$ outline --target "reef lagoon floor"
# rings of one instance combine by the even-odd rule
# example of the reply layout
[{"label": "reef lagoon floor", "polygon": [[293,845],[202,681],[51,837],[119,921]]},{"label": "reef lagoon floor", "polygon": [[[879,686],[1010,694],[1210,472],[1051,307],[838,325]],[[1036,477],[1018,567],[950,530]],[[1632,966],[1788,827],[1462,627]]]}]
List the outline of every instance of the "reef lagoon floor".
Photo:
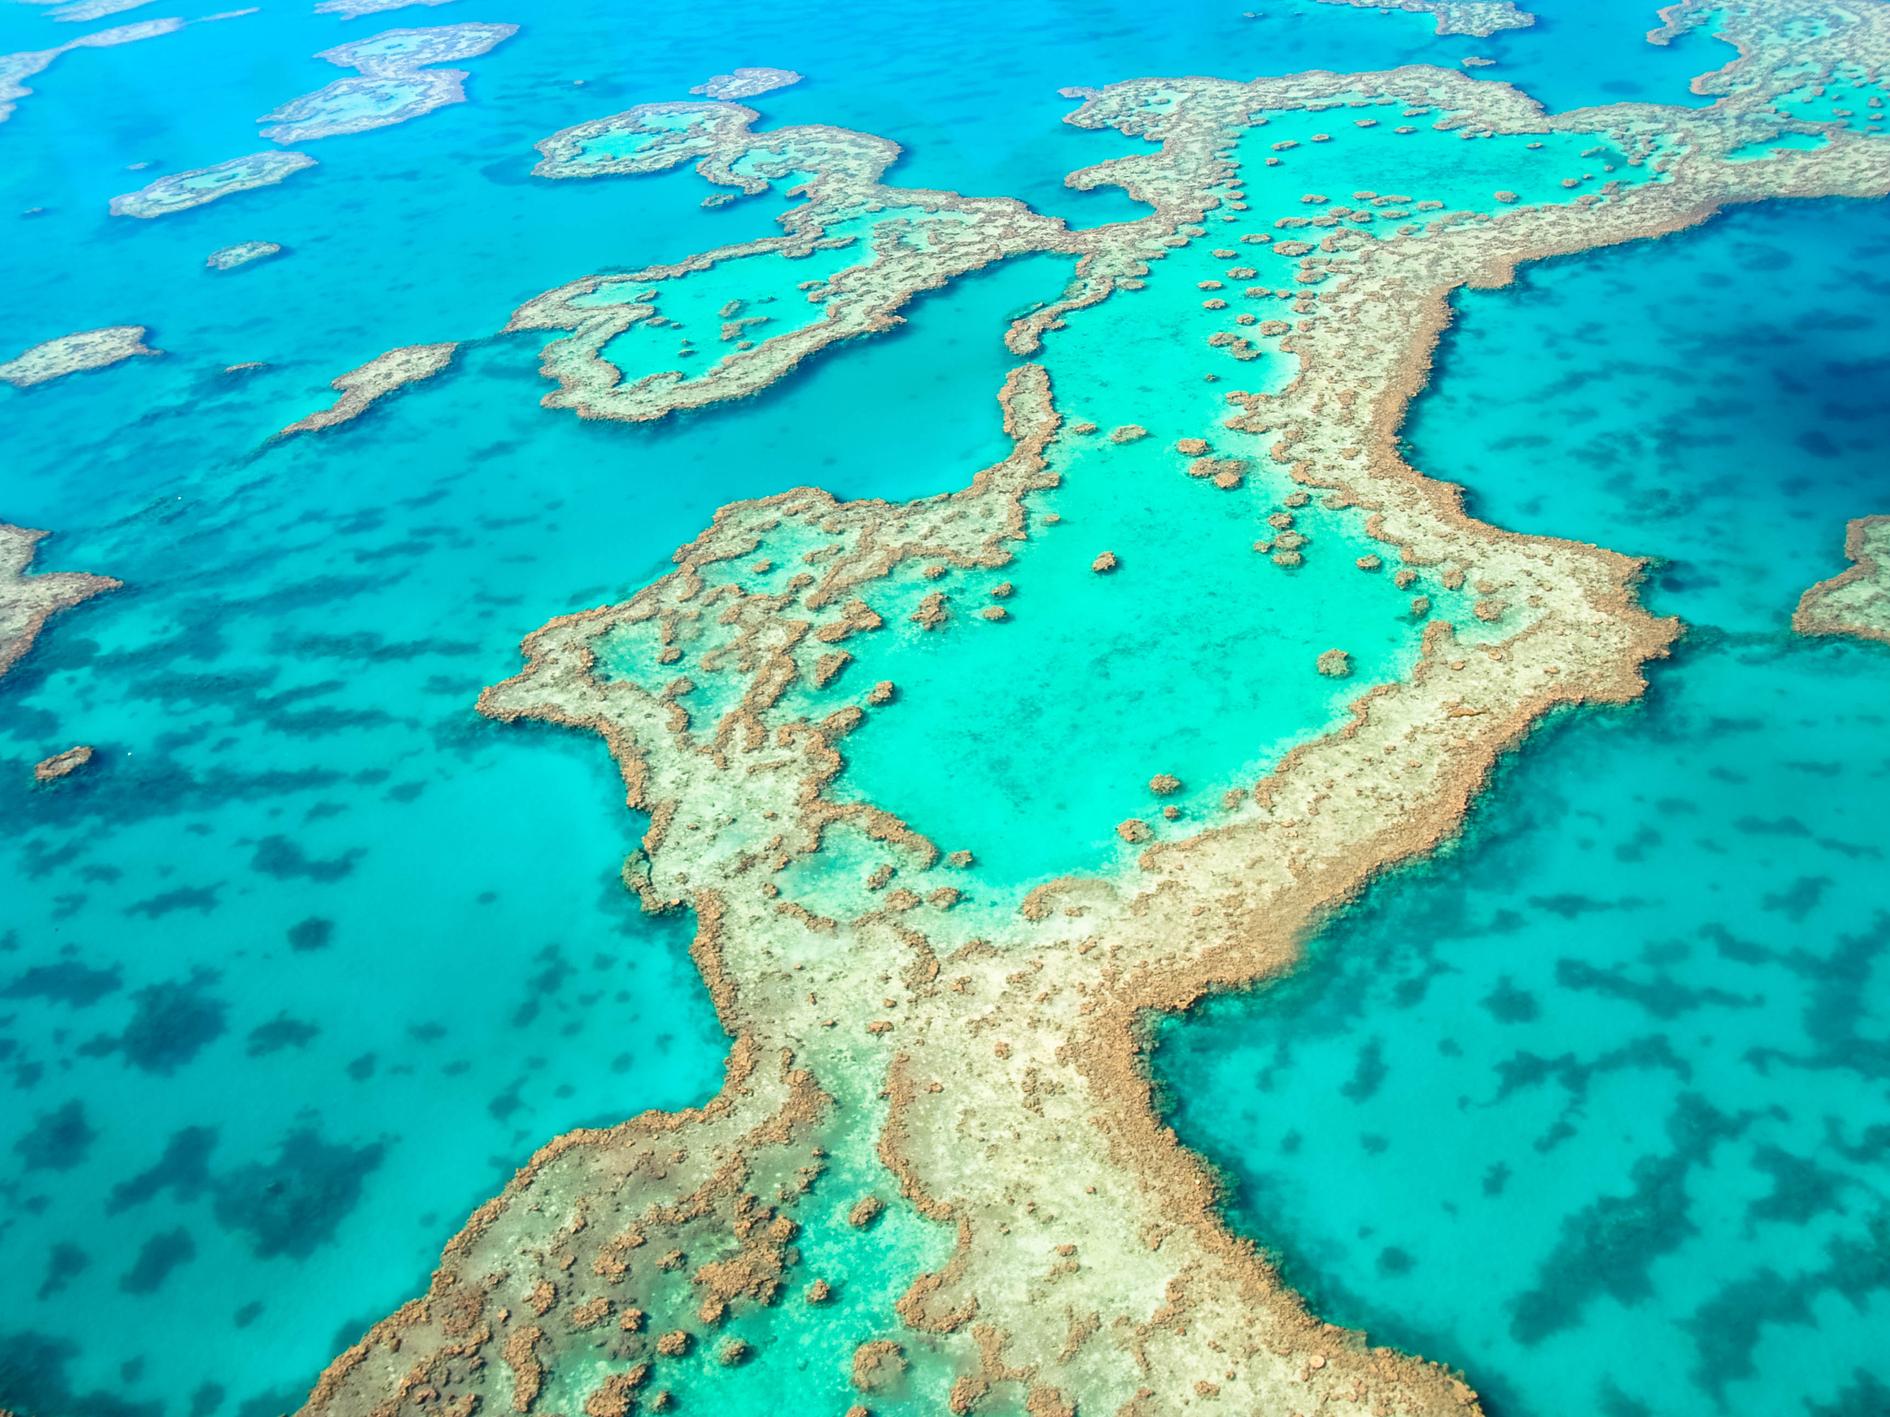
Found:
[{"label": "reef lagoon floor", "polygon": [[275,0],[227,11],[141,0],[0,4],[0,1228],[0,1408],[23,1417],[849,1412],[1881,1414],[1890,1406],[1890,829],[1875,797],[1890,770],[1890,205],[1890,6],[1812,0],[1277,0],[1140,12],[1029,6],[689,7],[636,17],[594,0]]}]

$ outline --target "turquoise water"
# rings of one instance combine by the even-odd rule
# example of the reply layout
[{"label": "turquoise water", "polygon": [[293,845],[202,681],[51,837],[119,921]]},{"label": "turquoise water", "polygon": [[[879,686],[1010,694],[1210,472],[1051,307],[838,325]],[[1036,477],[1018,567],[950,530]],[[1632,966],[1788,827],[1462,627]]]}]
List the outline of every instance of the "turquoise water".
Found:
[{"label": "turquoise water", "polygon": [[[745,11],[739,42],[714,6],[626,24],[620,7],[569,0],[515,12],[482,0],[346,23],[269,0],[257,14],[58,60],[0,129],[4,354],[73,329],[141,322],[165,356],[1,397],[0,517],[52,530],[40,568],[98,570],[128,585],[59,620],[0,691],[0,1058],[8,1094],[0,1154],[0,1254],[20,1298],[0,1305],[0,1402],[41,1417],[248,1417],[293,1407],[327,1357],[422,1284],[441,1243],[537,1144],[570,1127],[700,1101],[717,1085],[726,1044],[685,954],[688,922],[641,917],[617,875],[639,832],[602,745],[580,736],[490,725],[470,711],[479,688],[513,672],[519,638],[552,615],[632,594],[727,501],[812,483],[843,495],[904,499],[950,489],[1007,451],[995,405],[1009,320],[1062,288],[1067,262],[1021,259],[916,300],[902,330],[831,351],[753,400],[648,426],[598,425],[538,408],[537,341],[494,335],[521,300],[565,282],[774,233],[778,194],[705,210],[693,175],[556,183],[531,178],[534,141],[633,103],[671,99],[740,62],[801,68],[808,82],[753,101],[765,121],[850,124],[905,146],[890,181],[1020,198],[1079,225],[1140,214],[1118,189],[1071,192],[1061,175],[1140,145],[1065,125],[1057,88],[1162,72],[1229,75],[1457,61],[1467,42],[1432,38],[1428,20],[1312,4],[1170,6],[1158,27],[1133,8],[865,6],[840,30],[805,4]],[[1170,259],[1173,319],[1132,328],[1116,305],[1081,314],[1045,354],[1070,407],[1117,406],[1154,431],[1142,444],[1068,446],[1070,484],[1040,500],[1066,520],[1019,571],[1014,624],[989,627],[979,671],[1064,673],[1112,636],[1124,678],[1203,676],[1240,633],[1268,633],[1290,676],[1217,678],[1217,721],[1105,743],[1080,719],[1057,727],[1108,752],[1049,804],[1057,830],[1013,840],[990,828],[1014,785],[994,742],[968,741],[964,798],[891,800],[929,830],[976,845],[1004,885],[1103,861],[1154,771],[1177,771],[1191,812],[1350,697],[1309,670],[1319,606],[1357,611],[1353,691],[1408,664],[1416,632],[1401,598],[1351,566],[1359,531],[1343,514],[1305,508],[1306,565],[1277,569],[1250,549],[1282,491],[1257,470],[1233,493],[1185,476],[1171,445],[1210,416],[1163,388],[1169,372],[1290,378],[1278,352],[1239,367],[1214,348],[1191,286],[1213,262],[1211,237]],[[394,26],[523,21],[519,35],[470,63],[469,101],[403,124],[316,145],[320,165],[275,186],[148,222],[109,218],[107,202],[156,178],[264,149],[257,118],[335,79],[317,52]],[[1651,18],[1610,6],[1552,107],[1622,96],[1680,98],[1691,64],[1639,42]],[[395,345],[469,339],[451,370],[340,430],[276,443],[271,434],[333,398],[329,380]],[[1226,596],[1228,640],[1176,661],[1150,608],[1195,595],[1175,519],[1187,517],[1269,602]],[[860,1276],[834,1335],[904,1287],[936,1237],[890,1228],[882,1239],[810,1235],[819,1262]],[[862,731],[852,746],[861,783],[909,749],[928,712],[960,714],[966,689],[890,636],[887,651],[921,711]],[[825,1402],[836,1390],[813,1327],[802,1349],[700,1382],[717,1400],[760,1402],[792,1383]],[[0,0],[0,51],[42,48],[88,30]],[[1565,63],[1543,32],[1503,38],[1498,77],[1547,76]],[[93,768],[51,792],[31,789],[29,764],[77,741],[98,747]],[[1841,512],[1805,516],[1803,580],[1833,569]],[[1106,541],[1123,557],[1118,599],[1089,620],[1089,560]],[[209,252],[247,239],[282,242],[283,256],[224,276],[202,269]],[[1080,339],[1146,342],[1139,372],[1075,358]],[[1446,177],[1481,205],[1488,185],[1453,138]],[[1323,156],[1304,150],[1285,171],[1309,185]]]},{"label": "turquoise water", "polygon": [[1890,426],[1881,392],[1890,328],[1857,302],[1890,252],[1890,221],[1879,208],[1823,204],[1738,212],[1685,237],[1532,267],[1515,289],[1467,294],[1407,433],[1416,465],[1467,484],[1473,512],[1504,526],[1587,539],[1658,558],[1647,599],[1690,627],[1641,705],[1552,723],[1501,773],[1456,848],[1380,883],[1314,941],[1309,964],[1280,985],[1213,1003],[1164,1029],[1156,1060],[1179,1133],[1225,1171],[1234,1221],[1271,1246],[1322,1315],[1466,1369],[1493,1413],[1880,1412],[1890,1389],[1890,1193],[1883,1166],[1890,1125],[1890,902],[1883,865],[1890,841],[1879,790],[1890,770],[1890,656],[1877,646],[1796,638],[1788,619],[1801,589],[1840,567],[1842,522],[1890,492],[1878,455]]}]

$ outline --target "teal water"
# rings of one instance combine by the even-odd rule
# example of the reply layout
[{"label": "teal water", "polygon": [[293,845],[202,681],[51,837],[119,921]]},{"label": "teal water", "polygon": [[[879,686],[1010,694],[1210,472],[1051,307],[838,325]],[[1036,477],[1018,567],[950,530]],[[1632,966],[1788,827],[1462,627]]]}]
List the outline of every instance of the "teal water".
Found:
[{"label": "teal water", "polygon": [[[650,23],[593,0],[559,0],[522,13],[482,0],[343,23],[298,0],[266,0],[257,14],[59,59],[0,129],[0,328],[6,351],[103,323],[142,322],[166,356],[0,398],[0,517],[54,530],[39,565],[115,574],[128,586],[61,619],[0,691],[0,956],[0,1258],[15,1281],[0,1309],[0,1403],[43,1417],[253,1417],[293,1406],[328,1356],[422,1284],[441,1243],[538,1143],[570,1127],[702,1100],[718,1083],[725,1044],[685,954],[688,924],[639,916],[616,871],[639,832],[602,746],[574,735],[492,727],[470,711],[479,688],[513,671],[519,637],[555,614],[632,594],[727,501],[812,482],[846,496],[914,497],[952,488],[1006,451],[993,398],[1011,359],[998,338],[1015,314],[1061,289],[1064,262],[1013,261],[914,302],[906,328],[829,352],[755,400],[647,427],[589,424],[538,408],[537,342],[493,335],[517,303],[555,285],[772,233],[778,194],[705,211],[693,176],[550,183],[529,176],[537,139],[749,62],[801,68],[808,82],[754,101],[767,123],[843,123],[902,143],[890,181],[1017,197],[1080,225],[1138,214],[1117,189],[1070,192],[1061,175],[1137,145],[1063,124],[1057,89],[1157,72],[1230,75],[1457,61],[1466,44],[1432,38],[1428,21],[1312,4],[1171,6],[1158,27],[1130,7],[863,6],[842,28],[806,4],[745,11],[738,41],[717,7],[687,6]],[[1073,619],[1097,540],[1117,542],[1127,587],[1185,596],[1181,550],[1125,538],[1189,516],[1251,577],[1253,535],[1279,492],[1257,474],[1232,494],[1182,476],[1169,447],[1207,415],[1165,392],[1165,375],[1233,366],[1203,342],[1212,322],[1177,298],[1172,324],[1107,331],[1160,351],[1131,388],[1054,339],[1047,353],[1061,395],[1131,410],[1154,437],[1067,455],[1120,470],[1135,496],[1104,503],[1081,476],[1051,498],[1067,520],[980,667],[1067,669],[1104,632],[1120,638],[1125,675],[1167,654],[1148,618]],[[320,165],[275,186],[146,223],[107,217],[107,202],[156,178],[261,150],[258,117],[335,79],[316,52],[392,26],[522,21],[519,35],[467,63],[469,101],[403,124],[309,144]],[[1123,742],[1054,804],[1085,832],[1015,842],[987,828],[1011,789],[992,744],[965,745],[981,774],[964,799],[892,804],[990,851],[995,880],[1016,883],[1104,859],[1121,800],[1146,811],[1145,777],[1177,770],[1202,801],[1346,697],[1311,674],[1267,689],[1266,716]],[[1398,599],[1351,568],[1356,527],[1309,507],[1307,565],[1274,575],[1278,609],[1238,603],[1296,657],[1325,648],[1309,617],[1329,597],[1359,608],[1356,687],[1405,663],[1413,636]],[[452,370],[335,432],[275,444],[271,433],[332,399],[329,381],[393,345],[470,338]],[[1594,101],[1617,79],[1637,96],[1681,98],[1687,66],[1639,42],[1648,19],[1609,9],[1559,107]],[[895,1231],[870,1245],[816,1235],[808,1246],[860,1275],[848,1324],[923,1267],[929,1238]],[[722,1401],[765,1409],[781,1383],[834,1392],[812,1348],[703,1383]],[[0,0],[0,50],[37,49],[91,30]],[[97,745],[94,768],[51,792],[30,790],[29,764],[76,741]],[[1506,39],[1501,78],[1557,67],[1548,27]],[[857,739],[858,776],[896,758],[923,712]],[[282,242],[283,256],[225,275],[202,269],[209,252],[245,239]],[[1215,246],[1205,239],[1151,281],[1151,297]],[[1230,715],[1251,712],[1251,678],[1224,686]],[[1291,373],[1273,356],[1241,367],[1243,380]],[[1836,526],[1817,528],[1820,575],[1835,552]],[[965,708],[940,675],[937,713]]]},{"label": "teal water", "polygon": [[1467,1369],[1493,1414],[1880,1413],[1890,1398],[1890,1192],[1883,1167],[1890,1130],[1890,831],[1880,792],[1890,768],[1890,656],[1877,646],[1796,638],[1788,619],[1801,589],[1840,567],[1842,522],[1890,493],[1878,454],[1890,427],[1881,393],[1890,329],[1858,295],[1880,289],[1890,223],[1878,208],[1823,203],[1737,212],[1684,237],[1531,267],[1514,289],[1466,295],[1407,433],[1416,465],[1466,484],[1474,513],[1504,526],[1587,539],[1658,559],[1646,598],[1690,627],[1638,706],[1554,722],[1504,769],[1453,850],[1379,883],[1317,938],[1304,968],[1278,985],[1213,1003],[1163,1030],[1155,1061],[1180,1135],[1224,1170],[1233,1220],[1275,1250],[1322,1315]]}]

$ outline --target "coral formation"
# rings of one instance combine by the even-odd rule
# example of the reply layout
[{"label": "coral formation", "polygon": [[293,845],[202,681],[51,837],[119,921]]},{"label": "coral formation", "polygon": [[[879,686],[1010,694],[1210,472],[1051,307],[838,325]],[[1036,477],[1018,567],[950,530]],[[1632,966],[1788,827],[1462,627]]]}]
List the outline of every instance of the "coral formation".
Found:
[{"label": "coral formation", "polygon": [[69,334],[39,344],[0,366],[0,381],[18,387],[27,387],[76,373],[105,368],[130,358],[161,353],[145,344],[146,326],[126,325]]},{"label": "coral formation", "polygon": [[[1553,708],[1632,700],[1678,630],[1636,604],[1637,561],[1593,546],[1505,531],[1470,518],[1455,491],[1406,463],[1397,437],[1457,288],[1505,284],[1520,261],[1674,232],[1733,202],[1780,196],[1890,194],[1890,147],[1825,123],[1826,144],[1746,163],[1728,155],[1791,124],[1775,103],[1814,70],[1890,45],[1890,9],[1832,11],[1809,0],[1686,0],[1666,13],[1673,32],[1713,14],[1740,56],[1697,84],[1716,101],[1699,109],[1630,104],[1551,115],[1513,88],[1433,67],[1257,80],[1147,79],[1077,92],[1076,127],[1117,129],[1148,147],[1070,176],[1077,189],[1119,185],[1151,215],[1078,233],[1015,207],[880,185],[893,145],[831,128],[752,133],[753,113],[728,105],[654,105],[564,132],[540,145],[547,177],[658,171],[691,161],[711,184],[750,193],[790,177],[803,197],[777,237],[622,276],[595,276],[527,303],[513,327],[567,332],[544,351],[556,403],[592,416],[645,419],[760,389],[831,340],[881,327],[911,295],[1016,250],[1054,250],[1080,258],[1063,297],[1017,319],[1006,342],[1019,359],[999,395],[1011,451],[955,491],[906,503],[846,502],[811,487],[723,507],[665,576],[625,601],[553,619],[525,639],[523,670],[480,696],[487,717],[563,725],[602,737],[648,830],[624,877],[649,910],[693,909],[696,959],[735,1045],[726,1086],[708,1106],[554,1140],[448,1246],[430,1288],[337,1359],[310,1398],[310,1414],[425,1413],[437,1398],[528,1408],[547,1383],[662,1381],[662,1342],[590,1322],[595,1295],[619,1292],[658,1333],[694,1336],[784,1290],[792,1231],[833,1137],[863,1122],[836,1099],[863,1077],[886,1098],[872,1140],[888,1193],[954,1238],[950,1260],[922,1272],[851,1361],[862,1390],[930,1363],[952,1373],[951,1410],[1173,1412],[1216,1401],[1231,1411],[1475,1413],[1480,1403],[1463,1377],[1321,1322],[1216,1212],[1216,1182],[1159,1122],[1142,1060],[1143,1016],[1291,968],[1315,924],[1386,868],[1432,849],[1456,828],[1495,763]],[[1219,246],[1288,229],[1305,241],[1251,243],[1259,295],[1293,317],[1272,333],[1290,376],[1223,394],[1227,429],[1267,440],[1276,469],[1322,506],[1358,508],[1401,590],[1433,590],[1416,665],[1401,679],[1357,692],[1343,726],[1308,738],[1214,811],[1119,823],[1120,861],[1099,875],[1037,885],[1010,916],[967,921],[941,876],[946,852],[890,810],[840,790],[847,736],[871,718],[856,700],[810,712],[811,686],[882,637],[922,638],[941,653],[983,627],[950,613],[1004,575],[1032,605],[1015,545],[1053,522],[1031,499],[1111,458],[1172,457],[1133,423],[1065,458],[1112,410],[1066,423],[1041,337],[1090,305],[1132,318],[1153,264],[1225,225]],[[1298,139],[1240,141],[1285,113],[1425,117],[1453,143],[1508,138],[1539,160],[1514,201],[1460,211],[1422,191],[1260,206],[1241,165],[1299,162]],[[624,375],[604,346],[659,313],[662,284],[759,251],[808,256],[878,202],[859,263],[815,281],[829,308],[815,325],[762,339],[705,375]],[[804,864],[864,840],[877,852],[865,890]],[[1322,154],[1417,131],[1315,120]],[[1289,510],[1262,548],[1288,566],[1309,546]],[[1204,483],[1244,477],[1202,449]],[[718,682],[712,710],[690,707],[698,680]],[[686,1295],[661,1289],[692,1267]]]},{"label": "coral formation", "polygon": [[303,153],[271,151],[253,154],[207,167],[161,177],[138,191],[112,198],[110,205],[111,215],[151,219],[193,208],[244,191],[276,184],[297,172],[315,166],[317,161]]},{"label": "coral formation", "polygon": [[753,97],[799,83],[803,76],[793,70],[764,67],[739,67],[727,74],[718,74],[703,84],[690,89],[691,94],[722,100],[739,100]]},{"label": "coral formation", "polygon": [[283,249],[280,244],[267,241],[246,241],[222,248],[211,253],[205,263],[208,268],[221,272],[229,271],[279,254]]},{"label": "coral formation", "polygon": [[87,765],[95,754],[90,745],[79,745],[39,761],[33,769],[36,782],[46,783],[61,779]]},{"label": "coral formation", "polygon": [[1806,589],[1793,614],[1793,626],[1799,633],[1809,635],[1847,635],[1890,643],[1890,514],[1858,518],[1848,523],[1844,553],[1853,564],[1837,575]]},{"label": "coral formation", "polygon": [[1435,18],[1435,33],[1440,36],[1459,35],[1474,37],[1485,37],[1504,29],[1529,27],[1535,23],[1535,17],[1509,0],[1322,0],[1322,3],[1350,5],[1354,7],[1428,14]]},{"label": "coral formation", "polygon": [[359,77],[337,80],[314,92],[294,99],[259,119],[264,137],[284,145],[356,133],[401,123],[465,100],[466,70],[427,67],[481,56],[518,32],[515,24],[468,23],[456,25],[392,31],[325,50],[314,57],[340,67],[357,69]]},{"label": "coral formation", "polygon": [[119,588],[121,583],[108,577],[70,572],[27,574],[37,543],[48,534],[0,522],[0,676],[4,676],[31,648],[47,619],[57,612],[75,606],[94,595]]},{"label": "coral formation", "polygon": [[334,14],[344,19],[350,19],[379,14],[412,6],[436,6],[452,3],[452,0],[322,0],[314,7],[316,13]]},{"label": "coral formation", "polygon": [[458,346],[455,342],[401,347],[388,351],[331,382],[341,396],[326,409],[315,412],[282,429],[279,437],[326,429],[357,419],[378,400],[406,386],[433,377],[449,366]]}]

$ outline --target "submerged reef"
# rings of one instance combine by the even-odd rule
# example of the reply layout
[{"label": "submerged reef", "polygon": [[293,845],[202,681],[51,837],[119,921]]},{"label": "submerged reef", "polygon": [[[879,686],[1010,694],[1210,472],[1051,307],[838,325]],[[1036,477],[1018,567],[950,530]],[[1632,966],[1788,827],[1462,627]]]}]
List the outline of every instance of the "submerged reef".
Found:
[{"label": "submerged reef", "polygon": [[[1316,924],[1386,868],[1431,850],[1455,830],[1498,759],[1554,708],[1632,701],[1679,629],[1636,603],[1640,562],[1591,545],[1505,531],[1469,517],[1456,490],[1406,463],[1397,437],[1457,288],[1506,284],[1520,261],[1663,235],[1762,197],[1890,194],[1890,145],[1780,113],[1779,96],[1890,39],[1890,8],[1833,13],[1809,0],[1682,1],[1669,23],[1717,22],[1740,56],[1704,80],[1709,108],[1621,104],[1551,116],[1518,90],[1430,67],[1256,80],[1144,79],[1083,91],[1070,123],[1144,139],[1151,148],[1070,175],[1072,188],[1122,187],[1151,214],[1078,233],[1013,203],[883,186],[895,144],[834,128],[753,132],[754,113],[729,104],[652,104],[548,138],[538,172],[552,178],[657,172],[689,161],[712,186],[753,194],[785,181],[802,198],[775,236],[621,276],[596,275],[527,302],[510,328],[564,331],[543,353],[552,406],[636,421],[759,391],[830,342],[887,327],[914,295],[1012,253],[1053,250],[1078,258],[1061,296],[1016,319],[1000,402],[1011,451],[952,492],[908,502],[844,501],[812,487],[724,506],[663,577],[626,601],[554,619],[524,640],[525,669],[480,696],[487,717],[581,728],[605,740],[649,829],[622,873],[649,911],[693,910],[696,960],[734,1046],[723,1090],[707,1106],[553,1140],[447,1245],[429,1288],[334,1360],[304,1410],[322,1417],[466,1410],[626,1412],[648,1387],[652,1408],[733,1325],[827,1276],[794,1272],[830,1148],[869,1124],[882,1187],[950,1239],[950,1256],[919,1271],[873,1335],[827,1360],[875,1393],[943,1371],[948,1409],[1157,1414],[1219,1403],[1228,1411],[1470,1413],[1480,1404],[1465,1378],[1320,1321],[1218,1214],[1216,1181],[1156,1117],[1141,1019],[1291,968]],[[1183,291],[1220,425],[1180,430],[1174,473],[1207,498],[1240,497],[1262,461],[1214,455],[1244,435],[1293,491],[1265,519],[1252,576],[1290,575],[1319,548],[1293,517],[1310,503],[1355,510],[1377,548],[1345,569],[1419,595],[1420,652],[1403,678],[1359,690],[1341,727],[1309,736],[1205,814],[1123,823],[1123,865],[1034,887],[1007,913],[964,908],[973,858],[848,788],[848,737],[903,702],[871,660],[889,640],[1014,633],[995,598],[1030,607],[1024,545],[1055,523],[1043,495],[1096,472],[1088,448],[1169,446],[1124,409],[1080,406],[1060,359],[1119,359],[1139,312],[1173,339],[1157,263],[1212,247],[1215,274]],[[750,260],[808,262],[807,310],[782,333],[747,325],[765,292],[707,302],[732,353],[695,376],[633,360],[701,273]],[[1100,586],[1133,595],[1140,556],[1092,547]],[[1809,128],[1826,142],[1752,162],[1731,156],[1754,141]],[[1341,683],[1351,652],[1334,648],[1303,670]],[[1157,797],[1181,791],[1167,764],[1152,764]]]},{"label": "submerged reef", "polygon": [[716,75],[703,84],[690,89],[691,94],[722,100],[738,100],[753,97],[801,82],[803,76],[794,70],[763,67],[737,67],[732,73]]},{"label": "submerged reef", "polygon": [[1528,27],[1535,23],[1534,15],[1520,8],[1511,0],[1322,0],[1322,3],[1348,5],[1352,7],[1427,14],[1435,18],[1435,33],[1440,36],[1456,35],[1486,37],[1501,30]]},{"label": "submerged reef", "polygon": [[1793,625],[1798,632],[1808,635],[1847,635],[1890,643],[1890,516],[1878,515],[1855,519],[1846,527],[1845,554],[1853,564],[1843,572],[1806,590],[1794,611]]},{"label": "submerged reef", "polygon": [[0,677],[4,675],[29,651],[49,617],[101,593],[120,588],[121,582],[104,576],[70,572],[27,574],[37,543],[49,534],[0,522]]},{"label": "submerged reef", "polygon": [[18,387],[27,387],[76,373],[105,368],[136,356],[153,356],[162,352],[145,345],[144,338],[148,332],[145,326],[127,325],[109,327],[57,337],[27,350],[12,360],[0,364],[0,381]]},{"label": "submerged reef", "polygon": [[279,183],[297,172],[317,165],[315,159],[298,152],[260,152],[207,167],[159,178],[138,191],[113,198],[110,204],[111,215],[151,219],[193,208],[244,191]]},{"label": "submerged reef", "polygon": [[212,252],[206,259],[206,266],[217,271],[229,271],[280,254],[283,249],[279,243],[258,240],[238,243]]},{"label": "submerged reef", "polygon": [[433,377],[448,367],[458,347],[454,342],[402,347],[390,350],[332,381],[332,386],[342,395],[330,407],[309,415],[282,429],[279,437],[326,429],[356,419],[380,399],[407,385]]},{"label": "submerged reef", "polygon": [[55,0],[28,0],[28,3],[52,4],[56,7],[49,11],[51,19],[64,23],[87,22],[126,12],[154,2],[154,0],[68,0],[67,4]]},{"label": "submerged reef", "polygon": [[350,19],[379,14],[412,6],[436,6],[452,3],[452,0],[322,0],[314,7],[316,13],[335,14],[344,19]]},{"label": "submerged reef", "polygon": [[395,30],[326,50],[314,56],[340,67],[357,69],[359,77],[337,80],[314,92],[285,103],[260,119],[262,136],[283,145],[357,133],[401,123],[465,100],[466,71],[426,67],[483,55],[518,31],[514,24],[468,23],[430,28]]},{"label": "submerged reef", "polygon": [[42,50],[0,54],[0,122],[6,122],[17,106],[17,102],[33,92],[22,81],[45,70],[61,56],[77,49],[107,47],[148,39],[175,32],[183,28],[186,22],[178,17],[132,23],[78,37],[58,46]]}]

